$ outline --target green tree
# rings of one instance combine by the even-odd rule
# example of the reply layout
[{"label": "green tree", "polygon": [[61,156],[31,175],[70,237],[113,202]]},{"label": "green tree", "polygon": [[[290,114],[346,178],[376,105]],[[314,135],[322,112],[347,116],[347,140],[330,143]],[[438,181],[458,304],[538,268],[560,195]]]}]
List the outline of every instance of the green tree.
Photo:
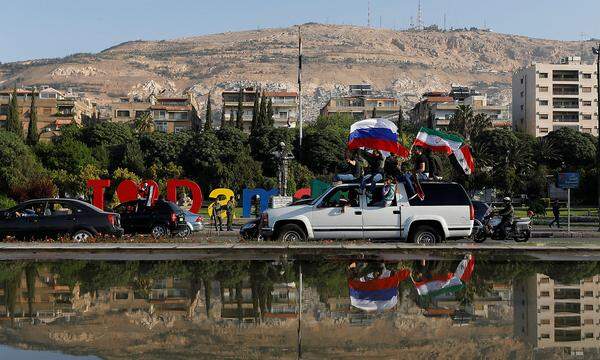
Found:
[{"label": "green tree", "polygon": [[271,128],[274,124],[274,118],[272,98],[269,98],[268,100],[266,112],[266,117],[267,115],[266,122],[267,126],[271,126]]},{"label": "green tree", "polygon": [[267,125],[267,101],[264,92],[263,92],[261,96],[260,106],[259,115],[257,122],[259,128],[266,127]]},{"label": "green tree", "polygon": [[221,112],[220,124],[220,128],[225,128],[227,124],[226,123],[225,115],[225,111],[224,108]]},{"label": "green tree", "polygon": [[467,105],[459,105],[454,115],[451,119],[448,128],[450,131],[458,133],[468,141],[478,136],[484,131],[492,127],[491,119],[486,114],[479,114],[475,115],[471,106]]},{"label": "green tree", "polygon": [[546,136],[544,141],[552,143],[556,153],[555,157],[546,159],[548,165],[553,169],[562,167],[563,163],[566,168],[575,169],[588,166],[593,164],[595,160],[596,148],[596,140],[587,136],[574,129],[563,127],[551,132]]},{"label": "green tree", "polygon": [[240,87],[238,98],[237,114],[236,121],[236,127],[239,129],[243,130],[243,114],[244,112],[243,107],[244,95],[244,91],[243,87]]},{"label": "green tree", "polygon": [[134,128],[137,133],[141,134],[150,133],[154,131],[154,120],[150,112],[144,112],[141,116],[137,117],[134,121]]},{"label": "green tree", "polygon": [[236,125],[234,112],[232,108],[230,111],[230,115],[229,120],[230,118],[229,125],[233,127],[237,127]]},{"label": "green tree", "polygon": [[37,145],[39,141],[39,135],[37,127],[37,108],[35,103],[35,99],[36,95],[33,91],[31,97],[31,102],[29,116],[29,121],[28,128],[27,137],[26,141],[28,145],[33,146]]},{"label": "green tree", "polygon": [[251,132],[255,131],[258,126],[258,120],[260,108],[260,94],[258,90],[256,90],[254,102],[253,106],[252,119],[251,128]]},{"label": "green tree", "polygon": [[19,110],[18,101],[17,91],[16,86],[12,92],[8,110],[8,116],[6,122],[6,130],[15,134],[23,138],[23,129],[19,114]]},{"label": "green tree", "polygon": [[38,161],[31,148],[25,145],[22,138],[12,132],[0,131],[0,192],[3,192],[10,196],[13,189],[27,183],[32,179],[46,177],[46,172]]},{"label": "green tree", "polygon": [[208,130],[212,129],[212,116],[211,99],[211,95],[209,92],[206,103],[206,107],[205,128],[203,129]]},{"label": "green tree", "polygon": [[371,118],[377,118],[377,111],[376,107],[373,107],[372,111]]}]

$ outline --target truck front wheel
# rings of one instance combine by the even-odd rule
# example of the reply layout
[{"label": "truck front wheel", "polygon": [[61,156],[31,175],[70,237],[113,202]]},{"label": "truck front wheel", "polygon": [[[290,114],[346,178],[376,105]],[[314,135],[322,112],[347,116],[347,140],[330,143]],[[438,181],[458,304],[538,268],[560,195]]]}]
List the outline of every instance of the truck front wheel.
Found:
[{"label": "truck front wheel", "polygon": [[441,242],[441,237],[438,231],[434,227],[427,225],[420,225],[412,232],[410,237],[409,242],[417,244],[428,245],[434,245]]},{"label": "truck front wheel", "polygon": [[282,226],[278,232],[278,236],[277,237],[278,241],[285,242],[301,242],[306,240],[306,235],[302,228],[295,224],[287,224]]}]

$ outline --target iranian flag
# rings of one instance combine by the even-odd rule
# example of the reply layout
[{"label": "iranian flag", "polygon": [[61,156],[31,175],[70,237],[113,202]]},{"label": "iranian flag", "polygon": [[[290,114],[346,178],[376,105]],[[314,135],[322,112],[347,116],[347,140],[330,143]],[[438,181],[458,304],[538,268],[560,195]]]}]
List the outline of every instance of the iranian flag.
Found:
[{"label": "iranian flag", "polygon": [[462,138],[458,136],[423,127],[421,128],[414,141],[413,146],[417,146],[430,149],[435,152],[444,153],[449,156],[456,150],[460,149],[464,142]]},{"label": "iranian flag", "polygon": [[443,153],[454,158],[460,167],[467,175],[471,175],[474,171],[474,162],[470,148],[461,137],[452,134],[448,134],[440,131],[422,127],[414,140],[413,147],[417,146],[430,149],[434,152]]},{"label": "iranian flag", "polygon": [[475,260],[472,255],[468,255],[461,262],[454,273],[450,273],[436,276],[423,280],[417,282],[413,280],[413,282],[419,295],[433,297],[448,293],[454,293],[462,289],[470,279],[473,273]]}]

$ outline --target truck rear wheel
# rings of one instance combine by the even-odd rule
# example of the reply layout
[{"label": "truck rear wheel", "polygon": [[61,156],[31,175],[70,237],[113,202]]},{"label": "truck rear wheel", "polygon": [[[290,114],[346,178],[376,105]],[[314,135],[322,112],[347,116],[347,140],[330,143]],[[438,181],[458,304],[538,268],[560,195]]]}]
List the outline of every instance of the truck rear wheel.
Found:
[{"label": "truck rear wheel", "polygon": [[441,236],[437,230],[433,227],[428,225],[420,225],[410,234],[409,242],[417,244],[428,245],[434,245],[441,242]]},{"label": "truck rear wheel", "polygon": [[295,224],[287,224],[282,226],[278,233],[277,240],[283,242],[301,242],[306,240],[306,235],[302,228]]}]

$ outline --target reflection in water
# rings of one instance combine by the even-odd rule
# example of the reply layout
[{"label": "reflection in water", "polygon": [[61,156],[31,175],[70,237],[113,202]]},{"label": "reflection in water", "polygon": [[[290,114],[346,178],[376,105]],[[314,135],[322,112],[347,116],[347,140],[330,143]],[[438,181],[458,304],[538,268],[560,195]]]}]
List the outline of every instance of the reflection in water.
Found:
[{"label": "reflection in water", "polygon": [[[428,296],[421,296],[414,286],[425,280],[456,275],[460,262],[414,261],[391,263],[344,261],[186,261],[140,262],[66,261],[49,263],[12,261],[0,263],[0,344],[39,350],[55,350],[78,355],[96,355],[104,358],[141,357],[158,359],[167,357],[192,358],[204,357],[295,358],[297,351],[298,281],[300,264],[303,276],[302,313],[302,350],[305,358],[341,357],[420,358],[442,357],[461,358],[551,358],[572,355],[599,356],[600,338],[600,266],[597,262],[553,263],[518,261],[491,262],[479,257],[473,273],[468,281]],[[396,275],[408,278],[394,284],[394,305],[384,311],[367,312],[351,305],[351,297],[366,297],[353,291],[352,280],[386,278]]]}]

